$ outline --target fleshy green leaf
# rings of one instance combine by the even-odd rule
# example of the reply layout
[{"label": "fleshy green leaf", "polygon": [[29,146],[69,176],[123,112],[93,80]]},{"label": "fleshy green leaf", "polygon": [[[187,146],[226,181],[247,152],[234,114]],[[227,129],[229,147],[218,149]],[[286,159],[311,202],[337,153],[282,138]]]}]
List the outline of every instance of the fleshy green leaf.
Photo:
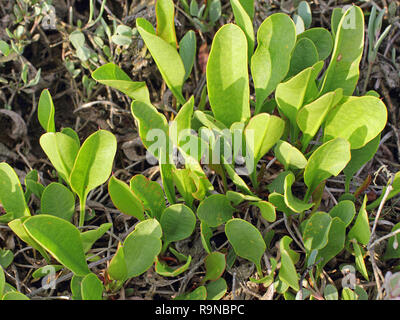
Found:
[{"label": "fleshy green leaf", "polygon": [[19,219],[15,219],[8,223],[8,225],[13,232],[22,240],[28,244],[30,246],[40,252],[40,253],[46,260],[49,263],[50,259],[48,255],[42,246],[33,239],[26,231],[26,230],[23,225],[24,221],[25,221],[30,217],[24,217]]},{"label": "fleshy green leaf", "polygon": [[369,281],[368,273],[365,264],[363,254],[363,252],[361,248],[356,241],[352,241],[352,243],[354,251],[356,266],[357,270],[361,273],[366,280]]},{"label": "fleshy green leaf", "polygon": [[68,135],[64,133],[59,132],[55,133],[50,132],[42,135],[40,139],[40,144],[43,150],[62,179],[69,183],[70,183],[70,175],[76,159],[80,146],[75,139]]},{"label": "fleshy green leaf", "polygon": [[322,212],[316,212],[307,220],[303,234],[303,239],[305,248],[311,252],[313,250],[319,250],[323,248],[327,245],[328,241],[328,235],[330,230],[331,222],[332,224],[332,219],[328,213]]},{"label": "fleshy green leaf", "polygon": [[108,186],[108,191],[111,199],[114,205],[123,213],[134,217],[141,221],[145,220],[144,209],[143,205],[139,198],[135,195],[127,184],[120,180],[112,176],[109,181]]},{"label": "fleshy green leaf", "polygon": [[299,34],[297,38],[298,40],[306,38],[312,41],[317,49],[319,60],[324,60],[329,57],[332,51],[333,46],[333,42],[332,37],[330,32],[324,28],[318,28],[314,28],[307,30],[300,34]]},{"label": "fleshy green leaf", "polygon": [[84,276],[91,272],[87,266],[79,231],[75,226],[61,218],[43,214],[37,216],[31,217],[26,220],[23,225],[28,234],[38,243],[54,256],[54,258],[77,275],[80,276]]},{"label": "fleshy green leaf", "polygon": [[89,274],[85,276],[82,280],[81,285],[81,295],[83,300],[102,300],[102,296],[104,288],[102,283],[98,277],[93,273],[89,273]]},{"label": "fleshy green leaf", "polygon": [[76,158],[74,166],[71,173],[70,180],[72,189],[79,195],[80,199],[86,199],[87,194],[93,189],[105,183],[110,176],[117,146],[117,142],[115,136],[110,132],[103,130],[99,130],[88,137],[82,145]]},{"label": "fleshy green leaf", "polygon": [[285,141],[279,140],[276,145],[274,149],[274,153],[278,161],[284,165],[285,170],[292,169],[304,169],[307,164],[307,160],[301,152],[296,148],[289,143]]},{"label": "fleshy green leaf", "polygon": [[[385,260],[390,259],[396,259],[400,258],[400,245],[399,247],[400,239],[400,234],[398,234],[394,236],[389,238],[387,245],[386,250],[384,257]],[[391,232],[393,232],[399,229],[400,227],[400,223],[398,223],[392,228]]]},{"label": "fleshy green leaf", "polygon": [[312,203],[310,204],[302,201],[294,196],[292,193],[291,187],[295,181],[295,177],[293,173],[290,172],[285,178],[284,183],[284,199],[286,206],[295,212],[300,213],[305,211],[311,208],[313,205]]},{"label": "fleshy green leaf", "polygon": [[254,263],[260,276],[262,275],[261,264],[261,259],[266,249],[266,245],[259,231],[253,225],[248,222],[244,220],[235,218],[228,221],[225,226],[225,231],[226,235],[236,254],[237,255]]},{"label": "fleshy green leaf", "polygon": [[150,103],[149,92],[145,82],[136,82],[132,81],[128,75],[121,69],[116,65],[112,63],[108,63],[96,69],[92,74],[92,78],[98,82],[116,89],[124,93],[134,100],[139,100],[145,102]]},{"label": "fleshy green leaf", "polygon": [[288,78],[295,75],[299,73],[305,69],[312,66],[319,61],[318,51],[314,44],[311,40],[307,38],[303,38],[298,40],[294,49],[293,52],[290,63],[290,67],[288,72],[287,77]]},{"label": "fleshy green leaf", "polygon": [[218,280],[209,282],[205,287],[206,287],[207,293],[207,300],[219,300],[224,296],[227,291],[227,284],[225,280],[226,279],[220,278]]},{"label": "fleshy green leaf", "polygon": [[362,56],[364,44],[364,17],[362,9],[356,6],[351,6],[342,17],[338,26],[336,34],[334,48],[330,63],[325,74],[321,90],[321,94],[333,91],[338,88],[343,88],[343,94],[348,96],[353,94],[355,88],[359,77],[359,64]]},{"label": "fleshy green leaf", "polygon": [[188,79],[190,75],[195,62],[196,56],[197,47],[196,42],[196,36],[194,31],[190,29],[180,41],[179,44],[179,53],[185,68],[185,75],[184,79],[186,80]]},{"label": "fleshy green leaf", "polygon": [[53,101],[48,89],[44,89],[41,93],[38,105],[38,118],[39,122],[43,128],[46,132],[55,132],[55,128],[54,115],[55,111]]},{"label": "fleshy green leaf", "polygon": [[304,135],[301,138],[303,149],[307,147],[309,143],[316,134],[324,121],[328,113],[334,105],[334,101],[335,102],[342,97],[341,89],[336,90],[338,91],[328,93],[301,108],[297,115],[297,124]]},{"label": "fleshy green leaf", "polygon": [[194,214],[191,209],[186,206],[182,204],[174,204],[165,209],[161,217],[160,222],[163,232],[163,240],[167,243],[178,241],[185,239],[190,236],[193,232],[195,227],[196,219]]},{"label": "fleshy green leaf", "polygon": [[300,16],[301,16],[304,22],[305,28],[309,28],[311,24],[312,20],[312,14],[310,6],[307,1],[301,1],[298,7],[297,11],[299,15]]},{"label": "fleshy green leaf", "polygon": [[216,227],[226,222],[232,218],[232,214],[236,211],[231,205],[230,202],[226,196],[221,194],[215,194],[208,197],[202,201],[198,207],[197,211],[197,215],[201,221],[211,227]]},{"label": "fleshy green leaf", "polygon": [[279,279],[283,282],[297,291],[299,290],[299,277],[296,270],[295,265],[298,262],[299,254],[291,249],[290,249],[289,245],[293,240],[289,236],[284,236],[280,241],[281,263],[279,274]]},{"label": "fleshy green leaf", "polygon": [[209,97],[210,106],[216,119],[229,127],[235,122],[246,121],[250,116],[249,93],[249,79],[247,65],[247,41],[243,32],[238,26],[231,24],[227,24],[220,28],[214,37],[207,65],[207,86]]},{"label": "fleshy green leaf", "polygon": [[87,231],[80,234],[81,239],[83,247],[85,253],[89,251],[93,244],[99,239],[112,227],[112,223],[105,223],[100,225],[97,229]]},{"label": "fleshy green leaf", "polygon": [[308,188],[306,198],[306,200],[321,182],[332,176],[337,176],[344,168],[350,160],[350,143],[342,138],[337,138],[327,142],[314,151],[308,161],[304,174],[304,181]]},{"label": "fleshy green leaf", "polygon": [[142,18],[138,18],[136,21],[136,25],[138,30],[153,58],[162,76],[170,90],[175,96],[180,104],[184,104],[185,100],[182,94],[182,89],[185,76],[186,73],[184,65],[180,56],[176,49],[163,39],[157,36],[151,24],[146,20]]},{"label": "fleshy green leaf", "polygon": [[47,214],[59,217],[71,222],[73,216],[75,212],[75,198],[72,192],[68,188],[63,185],[59,183],[53,182],[44,189],[41,199],[41,213]]},{"label": "fleshy green leaf", "polygon": [[141,175],[135,175],[130,181],[130,187],[133,191],[136,196],[141,200],[144,206],[145,210],[150,211],[151,215],[159,220],[161,217],[162,213],[166,207],[163,191],[161,187],[157,182],[149,180],[145,176]]},{"label": "fleshy green leaf", "polygon": [[7,214],[0,216],[0,222],[8,222],[12,220],[27,216],[31,216],[30,215],[29,209],[25,201],[24,195],[19,179],[17,175],[10,165],[4,162],[0,163],[0,202]]},{"label": "fleshy green leaf", "polygon": [[251,168],[246,160],[247,169],[251,175],[252,173],[253,184],[256,183],[255,173],[256,175],[256,166],[259,160],[276,144],[283,134],[285,126],[285,122],[281,118],[264,113],[261,113],[251,118],[244,132],[246,143],[247,153],[250,153],[250,157],[253,157],[254,161]]},{"label": "fleshy green leaf", "polygon": [[156,34],[161,38],[171,45],[172,47],[176,48],[177,43],[175,31],[175,23],[174,18],[175,20],[174,14],[175,16],[174,4],[172,0],[156,0],[156,9],[157,29]]},{"label": "fleshy green leaf", "polygon": [[370,96],[366,96],[362,97],[350,97],[342,104],[331,110],[327,116],[324,133],[324,141],[327,141],[339,137],[346,139],[351,143],[351,149],[358,149],[364,146],[378,135],[385,127],[387,120],[387,110],[385,104],[378,98]]},{"label": "fleshy green leaf", "polygon": [[[246,36],[248,45],[248,54],[249,60],[253,54],[254,50],[255,42],[255,38],[252,20],[252,16],[251,18],[242,4],[240,0],[230,0],[230,2],[235,19],[236,24],[242,29]],[[242,3],[246,1],[242,1]]]},{"label": "fleshy green leaf", "polygon": [[349,226],[353,219],[356,213],[355,208],[354,202],[353,202],[349,200],[344,200],[342,201],[341,201],[329,211],[330,216],[333,218],[338,217],[344,223],[346,227]]},{"label": "fleshy green leaf", "polygon": [[367,196],[365,196],[364,199],[362,206],[359,211],[358,215],[355,222],[353,226],[350,230],[347,237],[348,240],[356,239],[359,243],[363,245],[367,245],[370,239],[371,233],[369,225],[368,212],[367,214],[366,208]]},{"label": "fleshy green leaf", "polygon": [[260,212],[263,218],[269,222],[274,222],[276,219],[276,215],[275,206],[269,202],[265,201],[256,201],[258,202],[253,202],[252,204],[260,209]]},{"label": "fleshy green leaf", "polygon": [[189,256],[185,264],[182,265],[174,268],[169,267],[165,262],[161,261],[157,258],[156,259],[155,267],[155,271],[160,275],[164,277],[175,277],[181,274],[186,271],[189,267],[192,260],[192,256]]},{"label": "fleshy green leaf", "polygon": [[206,273],[204,277],[201,282],[203,284],[207,281],[214,281],[220,278],[224,271],[225,271],[226,263],[226,259],[225,255],[219,252],[216,251],[211,253],[205,258],[205,263]]},{"label": "fleshy green leaf", "polygon": [[303,105],[309,82],[311,78],[313,71],[313,66],[304,70],[298,74],[287,81],[280,83],[277,87],[275,95],[279,110],[289,119],[292,126],[297,127],[297,121],[296,123],[297,114],[300,109]]},{"label": "fleshy green leaf", "polygon": [[275,13],[264,20],[257,32],[257,40],[258,46],[254,54],[251,59],[251,72],[254,83],[256,95],[256,107],[255,114],[259,113],[262,106],[265,100],[273,91],[276,87],[285,77],[289,70],[291,54],[296,42],[296,30],[293,22],[288,15],[281,13]]}]

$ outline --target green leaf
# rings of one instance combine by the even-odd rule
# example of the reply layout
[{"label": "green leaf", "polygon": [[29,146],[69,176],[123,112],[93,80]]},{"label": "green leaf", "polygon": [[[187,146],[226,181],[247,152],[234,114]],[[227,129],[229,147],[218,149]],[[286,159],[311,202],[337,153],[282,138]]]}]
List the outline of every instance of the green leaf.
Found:
[{"label": "green leaf", "polygon": [[230,190],[229,189],[226,193],[226,196],[233,205],[236,206],[240,204],[245,201],[249,201],[258,202],[262,200],[258,197],[257,196],[245,195],[241,193]]},{"label": "green leaf", "polygon": [[9,46],[5,41],[1,40],[0,40],[0,51],[4,56],[8,56],[11,51]]},{"label": "green leaf", "polygon": [[195,62],[196,56],[197,47],[196,42],[196,36],[194,31],[190,29],[180,41],[179,44],[179,53],[185,68],[185,75],[184,80],[186,81],[189,77],[190,75]]},{"label": "green leaf", "polygon": [[304,181],[308,188],[306,196],[307,200],[311,194],[321,182],[332,176],[337,176],[344,168],[350,160],[350,143],[342,138],[336,138],[336,139],[326,142],[315,150],[309,159],[304,172]]},{"label": "green leaf", "polygon": [[284,196],[283,195],[276,192],[271,192],[268,197],[268,201],[272,203],[276,208],[276,211],[282,212],[286,214],[288,217],[296,213],[286,205]]},{"label": "green leaf", "polygon": [[335,39],[337,31],[337,30],[342,17],[344,15],[344,11],[342,8],[338,7],[333,9],[331,17],[331,28],[332,34]]},{"label": "green leaf", "polygon": [[331,284],[328,284],[324,289],[324,296],[325,300],[337,300],[339,299],[338,292],[335,286]]},{"label": "green leaf", "polygon": [[[144,145],[148,151],[160,160],[160,154],[159,154],[161,150],[150,148],[154,142],[154,138],[153,134],[157,135],[158,140],[157,142],[165,153],[168,148],[168,124],[166,119],[163,114],[158,112],[156,108],[152,105],[144,102],[138,101],[133,101],[131,107],[131,112],[134,117],[138,122],[139,134]],[[164,141],[160,141],[160,139],[164,139]]]},{"label": "green leaf", "polygon": [[44,191],[45,187],[39,182],[39,178],[38,171],[35,169],[29,172],[25,177],[25,188],[26,186],[25,195],[25,202],[29,202],[31,195],[32,194],[33,194],[39,199],[41,199],[43,191]]},{"label": "green leaf", "polygon": [[221,194],[215,194],[208,197],[202,201],[198,207],[197,211],[197,215],[202,222],[206,224],[210,227],[216,227],[226,222],[232,218],[232,214],[235,212],[235,208],[231,206],[230,202],[226,196]]},{"label": "green leaf", "polygon": [[[256,166],[259,161],[279,140],[284,133],[285,123],[281,118],[264,113],[261,113],[251,118],[244,132],[246,143],[247,153],[251,153],[250,160],[252,156],[254,162],[250,163],[246,160],[246,165],[249,173],[252,174],[252,180],[253,184],[256,183]],[[246,154],[246,158],[250,155]],[[252,168],[248,166],[252,164]]]},{"label": "green leaf", "polygon": [[156,30],[157,35],[168,43],[173,47],[176,48],[177,42],[176,38],[175,29],[174,14],[175,16],[174,4],[172,0],[158,0],[155,5],[156,9],[157,31]]},{"label": "green leaf", "polygon": [[[398,234],[394,236],[389,238],[386,248],[386,251],[384,256],[384,260],[400,258],[400,245],[399,247],[400,239],[400,234]],[[392,228],[391,232],[393,232],[399,229],[400,227],[400,223],[398,223]]]},{"label": "green leaf", "polygon": [[77,193],[81,200],[86,198],[87,194],[93,189],[105,183],[110,176],[117,146],[117,142],[115,137],[112,133],[105,130],[99,130],[88,137],[81,147],[76,158],[74,166],[71,173],[70,180],[72,189]]},{"label": "green leaf", "polygon": [[250,203],[260,209],[260,212],[263,218],[269,222],[273,222],[277,219],[276,218],[275,206],[269,202],[265,201],[259,201],[255,202]]},{"label": "green leaf", "polygon": [[212,45],[207,65],[207,86],[210,105],[216,120],[220,121],[228,127],[235,122],[246,121],[250,116],[249,93],[249,80],[247,68],[247,41],[243,32],[238,26],[231,24],[226,24],[215,35]]},{"label": "green leaf", "polygon": [[202,280],[201,279],[201,284],[203,284],[207,281],[214,281],[219,279],[222,275],[225,270],[226,264],[226,256],[222,253],[215,251],[216,252],[209,253],[207,257],[205,259],[205,263],[206,273]]},{"label": "green leaf", "polygon": [[99,239],[112,227],[112,223],[105,223],[100,225],[97,229],[91,230],[81,233],[80,234],[81,239],[83,247],[85,253],[88,252],[95,242]]},{"label": "green leaf", "polygon": [[205,286],[200,286],[191,292],[176,297],[172,300],[206,300],[207,296],[207,290]]},{"label": "green leaf", "polygon": [[166,207],[163,191],[161,187],[157,182],[149,180],[145,176],[141,175],[135,175],[130,181],[130,188],[134,193],[142,202],[146,211],[149,211],[151,216],[159,220],[162,214]]},{"label": "green leaf", "polygon": [[116,89],[124,93],[134,100],[139,100],[145,102],[150,103],[149,92],[145,82],[135,82],[131,81],[130,77],[121,69],[116,65],[112,63],[108,63],[96,69],[92,74],[92,78],[98,82]]},{"label": "green leaf", "polygon": [[361,248],[356,241],[352,241],[352,243],[354,251],[356,266],[357,269],[368,282],[369,280],[368,273],[365,264],[362,250]]},{"label": "green leaf", "polygon": [[152,26],[148,21],[142,18],[137,18],[136,23],[137,29],[143,39],[155,62],[165,82],[180,104],[184,104],[185,100],[182,94],[182,88],[186,72],[184,65],[176,48],[172,47],[171,44],[156,35]]},{"label": "green leaf", "polygon": [[201,222],[200,226],[201,240],[203,247],[207,253],[211,253],[212,249],[210,242],[211,237],[212,239],[213,234],[212,230],[206,223],[202,222]]},{"label": "green leaf", "polygon": [[27,216],[31,216],[30,215],[29,209],[25,201],[24,195],[19,179],[17,175],[10,165],[4,162],[0,163],[0,202],[7,214],[0,216],[0,222],[9,222],[9,221]]},{"label": "green leaf", "polygon": [[274,149],[274,153],[278,161],[284,165],[285,170],[292,169],[304,169],[307,164],[307,160],[301,152],[296,148],[289,143],[285,141],[279,140],[276,145]]},{"label": "green leaf", "polygon": [[71,222],[73,216],[75,212],[75,198],[72,192],[68,188],[63,185],[59,183],[53,182],[46,187],[43,192],[41,199],[41,213],[47,214],[59,217]]},{"label": "green leaf", "polygon": [[42,135],[40,139],[40,144],[43,150],[62,179],[70,184],[70,175],[75,162],[76,157],[79,151],[80,146],[75,139],[68,135],[64,133],[59,132],[55,133],[50,132]]},{"label": "green leaf", "polygon": [[30,246],[40,252],[40,253],[46,260],[49,263],[50,259],[48,255],[42,246],[33,239],[26,231],[23,225],[24,221],[25,221],[30,218],[28,217],[24,217],[19,219],[15,219],[8,223],[8,225],[13,232],[22,240],[28,244]]},{"label": "green leaf", "polygon": [[104,288],[102,283],[98,277],[93,273],[89,273],[89,274],[85,276],[82,280],[81,285],[81,295],[83,300],[102,300],[102,296]]},{"label": "green leaf", "polygon": [[380,141],[380,134],[379,134],[364,146],[359,149],[355,149],[351,150],[351,159],[343,171],[346,177],[346,180],[350,181],[355,173],[366,163],[373,158],[378,149]]},{"label": "green leaf", "polygon": [[[248,49],[248,54],[249,60],[253,54],[254,50],[255,42],[255,38],[252,19],[249,15],[244,6],[242,5],[240,0],[230,0],[230,2],[235,19],[236,24],[242,29],[245,34],[247,39]],[[242,4],[244,1],[242,0]]]},{"label": "green leaf", "polygon": [[262,275],[261,264],[261,259],[266,249],[266,245],[259,231],[253,225],[248,222],[244,220],[235,218],[228,221],[225,226],[225,231],[226,235],[236,254],[237,255],[254,263],[260,276]]},{"label": "green leaf", "polygon": [[[8,267],[12,262],[14,258],[14,255],[12,251],[11,250],[1,249],[0,250],[0,267],[7,269]],[[0,298],[1,296],[1,288],[0,290]],[[1,283],[1,279],[0,281]]]},{"label": "green leaf", "polygon": [[72,295],[72,300],[82,300],[81,288],[81,284],[83,277],[73,275],[70,282],[70,287]]},{"label": "green leaf", "polygon": [[0,300],[2,297],[4,292],[5,282],[5,277],[4,272],[2,267],[0,267]]},{"label": "green leaf", "polygon": [[28,297],[23,294],[19,292],[8,292],[3,295],[2,300],[9,300],[7,301],[14,300],[31,300]]},{"label": "green leaf", "polygon": [[156,259],[155,267],[155,271],[160,275],[164,277],[175,277],[181,274],[186,271],[189,267],[192,260],[192,256],[189,256],[185,264],[182,265],[175,268],[172,268],[168,266],[165,262],[161,261],[157,258]]},{"label": "green leaf", "polygon": [[313,205],[312,203],[310,204],[300,200],[300,199],[296,198],[292,193],[291,187],[295,181],[295,177],[293,173],[290,172],[285,178],[284,183],[284,199],[286,206],[292,210],[297,213],[300,213],[305,211],[311,208]]},{"label": "green leaf", "polygon": [[316,212],[307,220],[303,234],[303,239],[305,248],[311,252],[313,250],[319,250],[323,248],[327,245],[328,241],[328,236],[332,221],[330,215],[324,212]]},{"label": "green leaf", "polygon": [[142,202],[140,200],[134,193],[127,184],[120,180],[112,176],[109,181],[108,186],[108,192],[112,201],[115,206],[119,210],[123,213],[134,217],[140,221],[145,220],[144,209]]},{"label": "green leaf", "polygon": [[195,227],[196,219],[194,214],[191,209],[186,206],[182,204],[174,204],[165,209],[161,217],[160,222],[163,232],[163,239],[166,244],[173,242],[178,241],[185,239],[190,236],[193,232]]},{"label": "green leaf", "polygon": [[205,287],[206,287],[207,293],[207,300],[220,300],[226,293],[228,288],[225,279],[221,278],[217,279],[219,280],[209,282]]},{"label": "green leaf", "polygon": [[177,169],[173,171],[173,180],[175,185],[179,192],[183,197],[185,201],[186,204],[190,207],[192,207],[194,199],[193,195],[196,191],[196,187],[193,180],[190,175],[191,170],[187,169]]},{"label": "green leaf", "polygon": [[357,294],[349,288],[345,287],[342,291],[342,300],[357,300]]},{"label": "green leaf", "polygon": [[291,249],[290,249],[289,245],[293,240],[289,236],[284,236],[280,241],[281,265],[279,273],[279,279],[287,285],[294,289],[295,291],[299,291],[299,277],[294,264],[298,262],[299,254]]},{"label": "green leaf", "polygon": [[75,274],[79,276],[84,276],[91,272],[87,266],[79,231],[75,226],[61,218],[43,214],[29,218],[22,224],[27,232],[32,238],[49,252],[51,253],[54,258]]},{"label": "green leaf", "polygon": [[304,22],[305,28],[309,28],[311,24],[312,20],[312,14],[310,6],[307,1],[301,1],[297,9],[299,16],[301,16]]},{"label": "green leaf", "polygon": [[124,259],[126,263],[127,276],[126,277],[127,279],[138,276],[148,270],[153,264],[157,256],[161,250],[161,240],[157,237],[146,235],[135,234],[135,230],[126,238],[123,245]]},{"label": "green leaf", "polygon": [[363,203],[360,209],[357,217],[355,222],[353,226],[350,230],[347,237],[348,240],[356,239],[359,243],[363,245],[367,245],[370,239],[371,233],[369,225],[368,212],[367,214],[366,208],[367,196],[365,196],[364,199]]},{"label": "green leaf", "polygon": [[[386,201],[392,198],[397,195],[400,191],[400,171],[396,173],[393,179],[392,186],[393,190],[389,192],[388,197],[387,195]],[[384,187],[381,193],[381,194],[374,202],[367,206],[367,210],[370,210],[377,207],[381,202],[387,189],[387,185],[386,187]],[[390,183],[389,181],[388,184]]]},{"label": "green leaf", "polygon": [[387,120],[387,112],[385,104],[378,98],[371,96],[366,96],[362,97],[350,97],[342,104],[331,110],[327,116],[324,133],[324,141],[326,141],[339,137],[346,139],[351,143],[351,149],[358,149],[364,146],[378,135],[385,127]]},{"label": "green leaf", "polygon": [[298,40],[307,38],[313,42],[317,50],[318,54],[318,60],[324,60],[329,57],[332,51],[333,45],[333,40],[330,32],[324,28],[317,27],[319,28],[314,28],[307,30],[300,34],[299,34],[297,38]]},{"label": "green leaf", "polygon": [[342,201],[341,201],[329,211],[330,216],[333,218],[338,217],[344,223],[346,227],[348,227],[352,221],[354,217],[356,212],[354,202],[353,202],[349,200],[344,200]]},{"label": "green leaf", "polygon": [[334,101],[335,102],[342,97],[341,89],[337,89],[337,91],[327,93],[309,104],[306,105],[298,111],[296,122],[303,134],[301,139],[303,148],[303,151],[316,134],[323,123],[328,113],[334,105]]},{"label": "green leaf", "polygon": [[336,34],[333,52],[330,63],[326,71],[321,90],[321,94],[333,91],[338,88],[342,88],[344,95],[348,96],[352,95],[358,81],[359,75],[359,64],[362,56],[364,44],[364,18],[362,8],[355,6],[351,6],[342,17],[338,26]]},{"label": "green leaf", "polygon": [[41,94],[38,105],[38,118],[39,122],[43,128],[46,132],[55,132],[55,128],[54,115],[55,111],[53,101],[48,89],[44,89]]},{"label": "green leaf", "polygon": [[304,70],[298,74],[287,81],[279,84],[276,89],[275,95],[279,110],[289,119],[292,126],[297,128],[297,121],[296,123],[297,114],[300,109],[303,105],[306,94],[311,76],[313,72],[313,66]]},{"label": "green leaf", "polygon": [[312,66],[319,61],[318,51],[314,44],[311,40],[307,38],[297,40],[290,62],[290,67],[287,76],[289,78],[299,73],[305,69]]},{"label": "green leaf", "polygon": [[251,72],[254,83],[256,95],[256,107],[255,114],[259,113],[262,105],[266,99],[273,91],[276,87],[285,77],[289,70],[291,54],[296,42],[296,30],[293,22],[288,15],[281,13],[275,13],[264,20],[257,32],[257,40],[258,46],[254,54],[251,59]]}]

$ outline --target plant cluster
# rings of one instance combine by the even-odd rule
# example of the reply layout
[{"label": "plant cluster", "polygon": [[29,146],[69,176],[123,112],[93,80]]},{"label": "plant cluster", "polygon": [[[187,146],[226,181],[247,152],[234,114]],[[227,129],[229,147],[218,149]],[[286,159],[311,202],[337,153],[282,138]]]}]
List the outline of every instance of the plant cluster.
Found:
[{"label": "plant cluster", "polygon": [[[54,119],[55,109],[48,89],[41,93],[38,109],[38,120],[46,132],[40,137],[40,145],[58,174],[58,181],[43,187],[35,170],[26,175],[24,191],[14,170],[6,163],[0,163],[0,200],[6,213],[0,217],[20,239],[39,252],[50,266],[58,270],[65,268],[73,272],[71,287],[73,299],[102,299],[104,292],[115,292],[130,279],[141,275],[154,266],[155,272],[164,277],[175,277],[188,270],[193,257],[179,252],[174,244],[199,232],[205,253],[205,275],[195,289],[178,296],[174,299],[221,299],[229,287],[222,275],[239,258],[252,262],[257,271],[249,281],[266,286],[274,284],[275,290],[287,299],[338,299],[337,287],[321,282],[324,267],[344,250],[354,256],[356,270],[368,281],[372,274],[364,260],[374,247],[375,233],[371,230],[369,212],[400,192],[400,175],[396,175],[377,200],[367,205],[367,197],[358,203],[359,192],[352,192],[350,187],[354,174],[376,154],[387,119],[387,108],[374,90],[360,96],[353,96],[359,77],[359,64],[364,50],[364,14],[357,5],[334,13],[331,32],[322,28],[309,28],[306,6],[299,9],[304,29],[300,30],[288,15],[281,13],[269,15],[255,33],[253,27],[254,1],[230,0],[236,24],[222,25],[213,39],[206,71],[209,111],[204,103],[195,107],[195,97],[185,97],[182,88],[191,75],[196,55],[196,36],[191,30],[178,42],[175,31],[174,6],[172,0],[157,0],[156,5],[157,28],[144,18],[136,19],[136,28],[156,64],[161,75],[174,97],[175,112],[168,118],[152,104],[146,82],[135,82],[117,65],[108,62],[91,73],[95,81],[119,90],[132,99],[131,111],[147,154],[159,163],[162,186],[142,175],[133,175],[128,184],[111,174],[118,143],[113,134],[104,130],[98,130],[81,143],[77,133],[69,127],[57,132]],[[89,269],[88,262],[92,245],[112,227],[111,222],[85,232],[79,230],[94,214],[85,210],[88,193],[106,183],[113,205],[121,212],[138,220],[134,229],[121,241],[101,279]],[[346,191],[329,212],[319,211],[326,180],[341,173],[345,175]],[[210,1],[208,6],[200,8],[182,1],[191,15],[214,22],[219,1]],[[274,257],[268,254],[275,233],[272,227],[281,215],[289,233],[279,239],[279,256]],[[366,299],[369,295],[357,284],[342,289],[341,299]],[[384,259],[398,259],[400,255],[397,233],[389,240]],[[77,31],[69,37],[82,61],[90,57]],[[205,166],[215,171],[222,181],[224,192],[218,193],[206,175]],[[274,162],[280,163],[283,169],[272,181],[266,182],[263,175]],[[215,248],[210,240],[220,230],[226,235],[229,247]],[[131,37],[129,30],[119,27],[112,39],[123,44]],[[40,199],[40,208],[34,212],[27,205],[32,194]],[[75,199],[79,199],[79,220],[74,222]],[[20,294],[7,287],[3,300]],[[172,267],[168,263],[167,255],[172,255],[179,265]],[[396,283],[388,280],[387,291],[396,292]],[[268,154],[274,155],[268,164],[261,160]],[[46,273],[39,268],[33,276],[43,277]],[[4,286],[0,276],[0,297]],[[248,216],[249,208],[258,208]]]}]

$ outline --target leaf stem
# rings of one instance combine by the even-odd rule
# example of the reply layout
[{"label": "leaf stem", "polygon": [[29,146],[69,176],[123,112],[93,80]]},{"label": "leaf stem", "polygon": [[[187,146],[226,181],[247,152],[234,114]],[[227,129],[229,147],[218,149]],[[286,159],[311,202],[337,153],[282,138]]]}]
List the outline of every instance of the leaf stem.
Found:
[{"label": "leaf stem", "polygon": [[82,197],[84,198],[80,198],[80,212],[79,223],[79,227],[80,227],[84,226],[85,216],[86,199],[86,197]]}]

